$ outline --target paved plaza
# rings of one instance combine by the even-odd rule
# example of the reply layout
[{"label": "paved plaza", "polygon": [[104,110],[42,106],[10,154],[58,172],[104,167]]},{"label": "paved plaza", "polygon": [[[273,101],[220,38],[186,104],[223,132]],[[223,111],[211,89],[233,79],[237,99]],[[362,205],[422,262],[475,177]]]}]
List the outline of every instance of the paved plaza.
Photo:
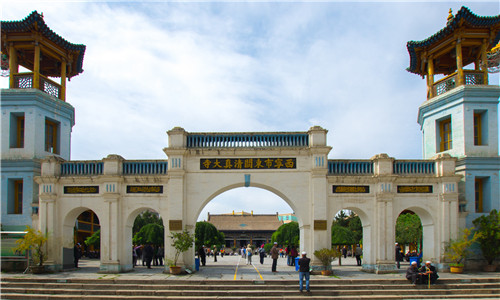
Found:
[{"label": "paved plaza", "polygon": [[[265,258],[264,264],[260,264],[259,257],[255,255],[252,259],[252,265],[247,265],[246,260],[238,256],[231,256],[217,257],[217,263],[212,257],[208,257],[206,267],[201,267],[199,272],[177,276],[164,273],[164,266],[153,266],[150,270],[139,262],[132,272],[115,274],[105,274],[99,273],[99,260],[93,259],[84,259],[80,260],[78,269],[68,270],[61,272],[38,275],[14,273],[3,273],[2,277],[35,278],[68,279],[72,278],[89,279],[103,279],[156,280],[160,279],[177,280],[212,280],[216,279],[227,280],[251,280],[255,281],[278,280],[291,280],[298,279],[298,273],[293,266],[286,266],[286,258],[278,258],[277,273],[271,273],[271,258]],[[338,260],[333,262],[333,275],[328,277],[319,275],[312,276],[310,280],[333,279],[345,280],[368,279],[404,279],[406,270],[410,264],[406,263],[401,263],[401,268],[397,273],[385,274],[374,274],[361,271],[361,267],[357,266],[355,258],[347,257],[346,259],[342,258],[342,265],[338,266]],[[450,278],[466,280],[476,278],[490,278],[495,277],[500,279],[500,273],[474,272],[469,272],[462,274],[454,274],[441,272],[439,275],[441,279]]]}]

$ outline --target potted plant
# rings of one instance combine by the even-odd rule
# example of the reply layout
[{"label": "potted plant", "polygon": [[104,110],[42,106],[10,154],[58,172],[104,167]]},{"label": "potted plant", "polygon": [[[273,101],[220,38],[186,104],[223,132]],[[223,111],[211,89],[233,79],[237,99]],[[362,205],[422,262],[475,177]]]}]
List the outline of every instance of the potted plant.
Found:
[{"label": "potted plant", "polygon": [[314,255],[318,258],[323,266],[324,270],[321,271],[322,275],[330,275],[331,273],[331,264],[334,260],[336,258],[341,254],[335,249],[322,248],[322,249],[314,251]]},{"label": "potted plant", "polygon": [[29,251],[35,265],[31,266],[31,271],[34,273],[44,273],[44,267],[43,263],[47,258],[47,254],[44,246],[48,239],[47,234],[43,234],[40,230],[36,230],[28,225],[24,237],[16,241],[17,246],[12,250],[21,252],[25,251]]},{"label": "potted plant", "polygon": [[170,268],[170,274],[180,274],[181,270],[181,267],[177,265],[178,257],[179,259],[180,254],[188,250],[193,246],[194,240],[194,235],[190,234],[187,230],[180,232],[171,232],[171,237],[173,241],[171,245],[175,248],[176,251],[173,260],[168,260]]},{"label": "potted plant", "polygon": [[472,221],[477,229],[478,237],[477,241],[478,241],[483,255],[486,260],[488,264],[484,267],[484,271],[493,272],[495,271],[496,267],[493,263],[496,258],[500,257],[500,212],[493,208],[489,215],[482,216]]},{"label": "potted plant", "polygon": [[462,273],[464,266],[464,262],[467,256],[471,255],[470,247],[478,238],[479,236],[477,232],[472,235],[472,238],[470,237],[474,228],[464,228],[463,230],[457,239],[453,239],[448,242],[445,248],[444,257],[452,262],[448,265],[450,266],[450,272],[455,273]]}]

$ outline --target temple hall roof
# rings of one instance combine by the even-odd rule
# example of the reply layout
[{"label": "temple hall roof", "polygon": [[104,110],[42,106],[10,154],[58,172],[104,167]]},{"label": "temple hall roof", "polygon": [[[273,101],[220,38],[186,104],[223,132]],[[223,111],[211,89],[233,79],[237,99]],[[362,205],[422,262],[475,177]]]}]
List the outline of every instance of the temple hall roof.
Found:
[{"label": "temple hall roof", "polygon": [[279,222],[277,214],[259,214],[240,213],[236,214],[228,214],[214,215],[210,214],[207,221],[212,224],[220,231],[274,231],[278,229],[284,223],[280,221]]}]

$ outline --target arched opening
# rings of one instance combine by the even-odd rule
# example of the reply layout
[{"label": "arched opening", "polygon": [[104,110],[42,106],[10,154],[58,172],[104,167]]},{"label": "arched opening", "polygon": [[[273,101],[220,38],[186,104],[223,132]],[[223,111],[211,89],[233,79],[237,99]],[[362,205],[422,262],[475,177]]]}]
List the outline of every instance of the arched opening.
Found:
[{"label": "arched opening", "polygon": [[[295,213],[291,202],[283,195],[269,187],[261,186],[257,187],[228,187],[216,192],[213,196],[206,200],[198,215],[197,229],[204,222],[212,224],[225,240],[218,245],[214,254],[214,245],[207,244],[198,234],[197,239],[197,255],[200,249],[204,244],[209,255],[206,259],[206,265],[222,264],[216,261],[217,255],[222,258],[222,253],[233,257],[238,256],[242,257],[243,249],[251,248],[255,257],[252,263],[259,264],[260,255],[257,250],[263,246],[267,254],[272,246],[273,235],[282,225],[293,223],[299,228],[300,216]],[[288,238],[288,242],[296,241],[298,250],[300,233],[295,237],[290,237],[290,233],[283,237],[275,236],[275,240],[280,238],[280,244],[284,244],[281,238]],[[285,250],[287,245],[278,245]]]},{"label": "arched opening", "polygon": [[[363,241],[363,225],[360,216],[353,210],[343,209],[336,213],[333,219],[331,227],[331,241],[332,247],[338,250],[341,256],[338,260],[338,265],[360,265],[360,261],[361,257],[356,257],[356,252],[362,250],[364,246]],[[359,250],[355,249],[359,246]]]},{"label": "arched opening", "polygon": [[146,208],[138,208],[131,213],[127,219],[125,226],[125,244],[128,247],[123,251],[128,251],[125,256],[126,261],[123,267],[127,270],[134,269],[139,270],[156,269],[162,273],[165,263],[165,229],[163,220],[159,213],[152,209]]},{"label": "arched opening", "polygon": [[63,269],[86,268],[97,268],[100,260],[100,251],[101,247],[100,240],[100,233],[101,227],[99,218],[93,210],[83,207],[73,209],[66,217],[63,227],[63,240],[62,261]]},{"label": "arched opening", "polygon": [[[417,261],[419,265],[424,260],[433,260],[437,257],[434,240],[434,223],[430,214],[424,209],[416,207],[412,207],[404,210],[397,217],[395,227],[395,256],[396,264],[399,265],[403,262],[403,264],[407,265],[413,261]],[[397,264],[398,260],[400,264]]]}]

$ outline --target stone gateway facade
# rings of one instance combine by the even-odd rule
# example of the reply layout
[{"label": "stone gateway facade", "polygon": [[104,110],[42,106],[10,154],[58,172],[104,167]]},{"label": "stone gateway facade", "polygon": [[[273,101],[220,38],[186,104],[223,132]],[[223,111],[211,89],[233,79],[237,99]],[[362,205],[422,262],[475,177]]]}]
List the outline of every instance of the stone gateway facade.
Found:
[{"label": "stone gateway facade", "polygon": [[[317,125],[304,132],[190,133],[177,126],[168,132],[168,145],[164,150],[166,158],[162,160],[126,160],[118,155],[110,155],[99,161],[70,161],[71,130],[74,124],[74,109],[66,100],[66,79],[82,73],[85,46],[68,42],[48,28],[41,14],[34,12],[22,21],[1,21],[2,44],[2,68],[9,68],[9,89],[1,90],[1,202],[1,224],[4,230],[21,230],[26,225],[34,225],[49,235],[46,264],[50,269],[59,270],[72,266],[75,223],[79,215],[90,210],[98,216],[101,233],[101,271],[112,273],[132,271],[132,229],[135,218],[145,210],[153,210],[161,216],[165,227],[165,257],[170,258],[175,254],[169,242],[169,233],[184,230],[194,232],[197,219],[203,208],[218,195],[235,188],[250,187],[264,189],[277,195],[293,209],[300,228],[300,251],[313,252],[318,249],[331,247],[331,224],[339,210],[352,210],[360,217],[363,228],[363,271],[381,273],[395,271],[395,223],[401,212],[412,211],[420,217],[423,229],[423,259],[433,261],[442,270],[445,266],[443,255],[445,242],[457,237],[459,228],[470,227],[473,219],[500,208],[500,160],[498,142],[498,106],[500,94],[498,83],[490,84],[488,73],[497,71],[500,64],[500,15],[481,18],[463,6],[454,16],[450,13],[446,27],[423,41],[410,41],[407,45],[410,61],[409,71],[427,80],[427,97],[417,111],[423,135],[423,160],[398,160],[382,153],[365,160],[332,160],[327,158],[332,148],[327,144],[327,130]],[[179,259],[185,267],[194,267],[195,250],[191,249]],[[312,266],[319,266],[319,261],[312,255]],[[60,77],[60,83],[48,78]],[[31,72],[19,72],[25,67]]]},{"label": "stone gateway facade", "polygon": [[[285,201],[295,212],[300,228],[300,250],[310,252],[331,245],[331,223],[338,210],[350,209],[360,216],[363,228],[363,269],[372,272],[389,272],[394,270],[394,248],[396,219],[402,211],[410,210],[419,215],[423,226],[423,259],[441,263],[445,241],[457,236],[458,226],[458,183],[461,177],[455,174],[455,159],[445,153],[428,160],[399,161],[384,154],[377,155],[368,160],[331,160],[327,158],[331,148],[327,144],[325,129],[315,126],[304,132],[236,133],[190,133],[177,127],[168,132],[169,144],[164,150],[169,159],[162,161],[128,161],[117,155],[111,155],[100,161],[66,161],[54,156],[42,161],[42,173],[36,180],[40,187],[40,229],[50,234],[48,265],[57,270],[70,264],[75,220],[80,213],[90,209],[99,217],[101,229],[101,271],[114,273],[132,270],[132,226],[137,215],[146,209],[157,211],[164,221],[166,242],[171,231],[187,230],[194,232],[196,221],[204,206],[223,192],[240,187],[256,187],[272,192]],[[182,256],[184,266],[193,267],[195,254],[192,249]],[[172,256],[174,252],[168,241],[165,245],[166,257]],[[320,264],[313,257],[313,264]]]}]

